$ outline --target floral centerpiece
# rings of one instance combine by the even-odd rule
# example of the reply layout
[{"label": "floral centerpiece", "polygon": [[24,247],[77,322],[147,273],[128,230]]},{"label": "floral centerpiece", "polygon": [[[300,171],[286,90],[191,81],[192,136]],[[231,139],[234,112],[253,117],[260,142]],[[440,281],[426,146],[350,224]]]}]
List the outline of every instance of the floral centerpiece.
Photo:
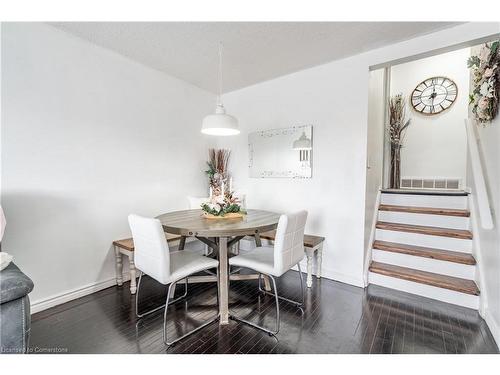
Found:
[{"label": "floral centerpiece", "polygon": [[472,91],[469,96],[469,103],[472,108],[472,112],[479,123],[485,124],[491,122],[496,116],[498,112],[498,106],[500,87],[500,61],[499,40],[482,45],[478,55],[474,55],[469,58],[466,65],[471,69],[473,86]]},{"label": "floral centerpiece", "polygon": [[233,192],[228,192],[223,195],[215,195],[211,196],[209,201],[201,205],[202,210],[204,211],[206,216],[210,218],[217,217],[224,217],[228,218],[242,217],[245,212],[241,208],[239,199],[235,196]]},{"label": "floral centerpiece", "polygon": [[230,154],[230,150],[224,149],[209,149],[209,159],[207,162],[208,168],[205,172],[209,178],[210,194],[209,200],[200,205],[207,218],[227,218],[242,217],[245,212],[242,210],[240,200],[232,190],[232,179],[229,175],[228,170],[228,166]]}]

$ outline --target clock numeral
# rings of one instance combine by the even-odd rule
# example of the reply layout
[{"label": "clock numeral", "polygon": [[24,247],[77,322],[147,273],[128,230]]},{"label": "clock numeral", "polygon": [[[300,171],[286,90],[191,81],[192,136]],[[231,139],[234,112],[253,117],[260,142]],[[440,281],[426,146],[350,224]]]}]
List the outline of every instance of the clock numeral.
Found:
[{"label": "clock numeral", "polygon": [[412,106],[416,112],[428,115],[435,115],[449,108],[453,104],[457,97],[458,90],[456,84],[449,78],[440,76],[436,76],[427,79],[418,84],[412,93],[410,98]]}]

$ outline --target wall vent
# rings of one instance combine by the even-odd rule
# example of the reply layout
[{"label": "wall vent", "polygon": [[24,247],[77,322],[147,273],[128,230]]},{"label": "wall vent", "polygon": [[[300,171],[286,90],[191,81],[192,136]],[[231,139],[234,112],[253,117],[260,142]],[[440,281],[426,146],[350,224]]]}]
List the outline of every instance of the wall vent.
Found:
[{"label": "wall vent", "polygon": [[453,190],[457,190],[461,189],[461,179],[457,178],[428,177],[403,177],[401,181],[401,188],[414,189],[424,189]]}]

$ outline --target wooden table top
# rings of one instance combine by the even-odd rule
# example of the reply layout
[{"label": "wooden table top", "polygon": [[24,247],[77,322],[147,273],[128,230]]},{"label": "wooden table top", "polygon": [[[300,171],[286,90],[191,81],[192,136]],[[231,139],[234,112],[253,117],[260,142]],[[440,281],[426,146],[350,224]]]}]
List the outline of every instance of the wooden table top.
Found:
[{"label": "wooden table top", "polygon": [[262,210],[248,210],[246,215],[242,218],[226,219],[208,219],[204,217],[202,209],[196,209],[171,212],[157,216],[166,232],[186,236],[217,237],[243,236],[270,231],[276,228],[280,215],[276,213]]}]

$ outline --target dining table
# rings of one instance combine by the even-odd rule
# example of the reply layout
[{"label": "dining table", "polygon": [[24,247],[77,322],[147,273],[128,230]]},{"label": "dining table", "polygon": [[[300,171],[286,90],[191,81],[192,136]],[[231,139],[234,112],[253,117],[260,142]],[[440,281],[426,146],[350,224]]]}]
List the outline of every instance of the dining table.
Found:
[{"label": "dining table", "polygon": [[[278,213],[262,210],[248,209],[242,217],[234,218],[208,218],[201,209],[193,209],[170,212],[157,216],[161,223],[165,232],[181,236],[179,244],[179,250],[184,250],[186,239],[190,237],[196,238],[214,250],[219,259],[219,291],[219,324],[224,325],[229,324],[229,280],[247,280],[260,278],[261,274],[229,274],[228,258],[230,249],[246,236],[254,236],[256,246],[262,246],[260,234],[276,229],[280,217]],[[198,275],[188,277],[189,282],[217,282],[216,275]],[[266,289],[270,289],[268,280],[264,278]]]}]

